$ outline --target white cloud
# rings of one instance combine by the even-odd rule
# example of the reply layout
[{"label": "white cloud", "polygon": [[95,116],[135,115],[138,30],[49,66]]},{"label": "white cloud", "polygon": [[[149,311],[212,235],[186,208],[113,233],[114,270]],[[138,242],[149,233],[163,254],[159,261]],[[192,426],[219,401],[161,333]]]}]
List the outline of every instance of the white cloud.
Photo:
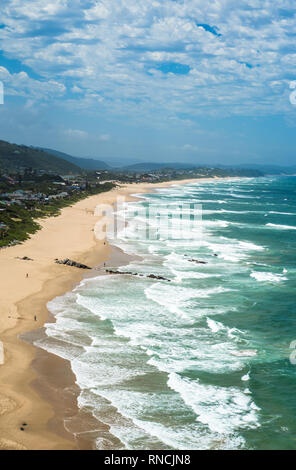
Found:
[{"label": "white cloud", "polygon": [[25,17],[32,20],[37,20],[46,19],[51,16],[55,16],[66,9],[68,5],[68,0],[40,0],[28,1],[24,2],[23,0],[12,0],[6,2],[7,6],[5,7],[3,12],[4,16],[7,14],[16,16],[14,18]]},{"label": "white cloud", "polygon": [[74,93],[82,93],[83,91],[81,88],[76,85],[74,85],[71,90],[73,94]]},{"label": "white cloud", "polygon": [[24,71],[12,74],[4,67],[0,67],[0,79],[5,85],[5,93],[8,95],[20,96],[29,99],[31,103],[32,101],[44,102],[64,95],[66,88],[64,84],[53,80],[43,81],[30,78],[28,74]]},{"label": "white cloud", "polygon": [[70,129],[72,128],[64,130],[64,134],[69,137],[73,138],[82,139],[87,139],[88,137],[88,133],[85,131],[77,129]]},{"label": "white cloud", "polygon": [[[9,58],[16,59],[42,76],[42,80],[33,80],[27,75],[9,73],[11,93],[24,95],[19,83],[39,100],[44,96],[65,100],[65,83],[71,82],[71,90],[78,95],[76,105],[71,97],[69,103],[73,107],[90,107],[109,116],[124,115],[157,122],[186,115],[181,119],[190,120],[199,115],[226,115],[235,114],[250,115],[279,113],[288,114],[294,111],[288,100],[287,84],[296,74],[295,70],[296,60],[292,42],[295,32],[296,4],[291,0],[240,0],[218,0],[214,2],[190,0],[178,1],[167,0],[146,2],[148,0],[106,0],[87,2],[80,0],[6,0],[0,20],[7,27],[0,30],[0,46]],[[187,75],[168,73],[161,68],[162,64],[171,62],[190,67],[190,71]],[[210,25],[209,31],[197,25]],[[85,93],[82,97],[79,92],[82,88]]]},{"label": "white cloud", "polygon": [[85,19],[89,21],[93,21],[97,19],[104,19],[108,17],[110,12],[106,5],[102,2],[96,2],[94,6],[93,7],[89,9],[84,11],[85,15]]}]

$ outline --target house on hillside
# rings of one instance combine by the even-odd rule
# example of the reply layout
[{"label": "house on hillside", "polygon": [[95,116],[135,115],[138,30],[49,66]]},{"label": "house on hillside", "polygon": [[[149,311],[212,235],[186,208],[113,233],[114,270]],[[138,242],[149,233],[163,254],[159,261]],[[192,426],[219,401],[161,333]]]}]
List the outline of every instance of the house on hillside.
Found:
[{"label": "house on hillside", "polygon": [[61,199],[69,196],[70,195],[66,192],[62,192],[60,193],[59,193],[55,195],[49,195],[47,199],[50,200],[52,200]]}]

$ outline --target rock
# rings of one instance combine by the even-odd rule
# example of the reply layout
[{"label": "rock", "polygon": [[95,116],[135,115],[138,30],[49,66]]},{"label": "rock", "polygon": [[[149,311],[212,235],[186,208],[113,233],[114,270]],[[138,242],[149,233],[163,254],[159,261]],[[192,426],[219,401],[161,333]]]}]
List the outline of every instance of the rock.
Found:
[{"label": "rock", "polygon": [[22,257],[16,257],[16,259],[24,260],[29,261],[34,261],[34,260],[26,256]]},{"label": "rock", "polygon": [[88,266],[66,258],[67,259],[61,260],[55,259],[55,262],[58,264],[66,265],[74,267],[81,269],[88,269],[88,270],[92,269],[92,268]]},{"label": "rock", "polygon": [[161,280],[169,282],[171,282],[171,280],[157,275],[152,274],[145,276],[142,274],[134,273],[126,271],[120,271],[108,269],[106,269],[106,273],[111,274],[124,275],[128,275],[144,277],[157,280]]},{"label": "rock", "polygon": [[197,264],[207,264],[207,262],[199,260],[194,259],[190,259],[187,261],[192,262],[193,262]]},{"label": "rock", "polygon": [[171,282],[171,280],[157,275],[151,274],[146,277],[148,278],[155,279],[157,280],[161,280],[169,282]]},{"label": "rock", "polygon": [[[193,262],[197,264],[207,264],[207,262],[200,260],[195,259],[191,258],[193,259],[188,259],[189,262]],[[188,257],[188,254],[184,254],[184,257]]]}]

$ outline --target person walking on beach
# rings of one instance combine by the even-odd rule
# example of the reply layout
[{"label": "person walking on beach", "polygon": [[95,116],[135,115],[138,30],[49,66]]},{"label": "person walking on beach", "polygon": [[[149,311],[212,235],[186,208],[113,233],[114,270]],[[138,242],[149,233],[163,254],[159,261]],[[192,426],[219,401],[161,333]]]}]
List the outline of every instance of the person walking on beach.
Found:
[{"label": "person walking on beach", "polygon": [[28,272],[26,275],[26,278],[30,277],[29,276]]},{"label": "person walking on beach", "polygon": [[34,321],[37,321],[37,317],[38,316],[34,315]]}]

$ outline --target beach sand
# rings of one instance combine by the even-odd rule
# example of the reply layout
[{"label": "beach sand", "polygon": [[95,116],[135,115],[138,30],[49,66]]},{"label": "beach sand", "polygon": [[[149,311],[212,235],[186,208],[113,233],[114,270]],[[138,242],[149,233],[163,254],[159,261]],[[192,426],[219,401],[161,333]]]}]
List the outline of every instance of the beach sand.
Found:
[{"label": "beach sand", "polygon": [[[39,221],[42,228],[28,240],[20,245],[0,250],[1,293],[0,300],[0,339],[4,347],[4,364],[0,365],[0,449],[91,449],[91,434],[78,441],[73,438],[73,429],[68,433],[64,426],[64,419],[78,413],[76,399],[78,392],[74,376],[68,362],[45,352],[20,339],[20,335],[42,328],[45,322],[55,320],[50,318],[46,306],[48,301],[72,289],[74,284],[80,282],[87,273],[77,268],[56,264],[55,259],[69,258],[93,267],[101,264],[110,257],[111,249],[109,245],[95,238],[93,229],[99,218],[93,214],[97,204],[115,204],[118,196],[123,196],[131,200],[130,194],[150,192],[157,188],[177,184],[185,184],[195,180],[184,180],[157,184],[137,184],[123,185],[108,192],[89,197],[61,211],[61,215]],[[96,433],[109,431],[103,425],[100,430],[96,421]],[[77,430],[85,422],[78,417]],[[18,260],[24,256],[31,257],[33,261]]]}]

